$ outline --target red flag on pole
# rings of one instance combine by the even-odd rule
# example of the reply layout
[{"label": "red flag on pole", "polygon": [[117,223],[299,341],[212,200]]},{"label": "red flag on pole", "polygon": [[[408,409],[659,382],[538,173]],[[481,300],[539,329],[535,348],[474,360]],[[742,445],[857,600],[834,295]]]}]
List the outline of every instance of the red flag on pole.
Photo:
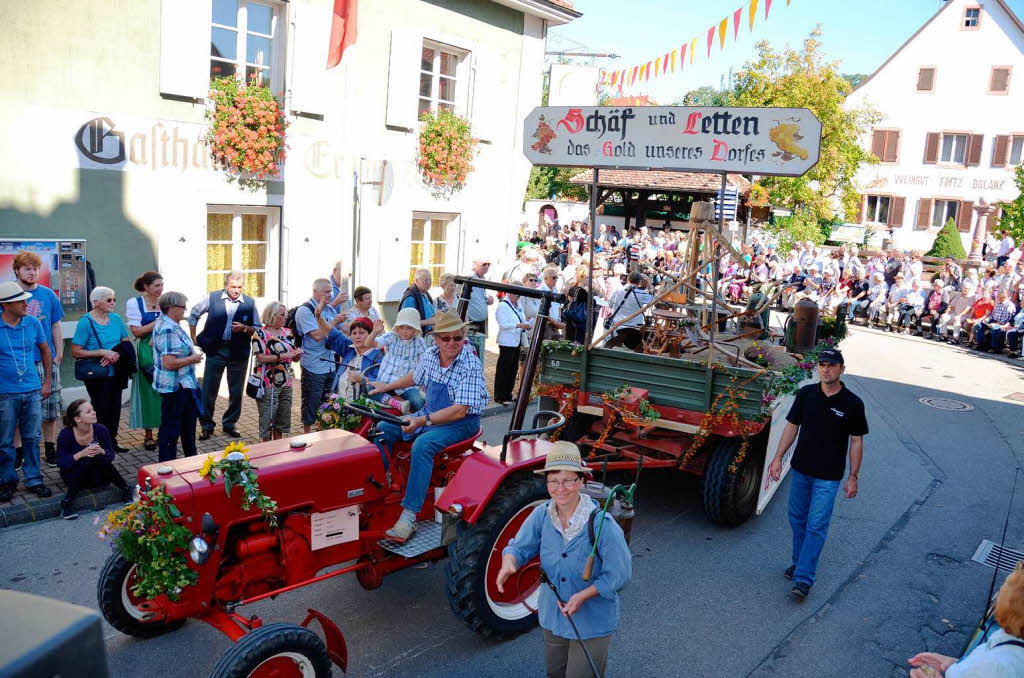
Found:
[{"label": "red flag on pole", "polygon": [[357,37],[357,6],[358,0],[334,0],[334,5],[328,52],[327,69],[331,69],[340,63],[344,50],[355,42]]}]

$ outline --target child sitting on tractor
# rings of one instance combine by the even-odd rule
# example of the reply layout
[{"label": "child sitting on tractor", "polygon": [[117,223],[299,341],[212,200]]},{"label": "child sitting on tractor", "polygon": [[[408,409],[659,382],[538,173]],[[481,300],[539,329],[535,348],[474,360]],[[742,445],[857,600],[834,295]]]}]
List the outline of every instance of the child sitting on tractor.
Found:
[{"label": "child sitting on tractor", "polygon": [[[378,320],[368,339],[371,343],[375,340],[376,346],[386,351],[376,380],[369,387],[387,386],[402,377],[413,372],[427,348],[421,332],[419,312],[415,308],[410,307],[399,310],[393,331],[377,336],[383,329],[383,324]],[[399,410],[404,414],[421,410],[425,404],[423,395],[416,386],[406,388],[388,389],[383,392],[382,402]]]}]

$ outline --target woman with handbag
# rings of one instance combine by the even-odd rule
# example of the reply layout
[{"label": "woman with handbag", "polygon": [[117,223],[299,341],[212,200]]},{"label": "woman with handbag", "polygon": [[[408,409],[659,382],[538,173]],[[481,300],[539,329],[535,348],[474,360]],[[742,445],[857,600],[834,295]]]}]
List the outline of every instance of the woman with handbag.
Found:
[{"label": "woman with handbag", "polygon": [[163,291],[163,277],[158,272],[148,271],[134,281],[134,288],[142,294],[129,300],[126,304],[125,317],[129,329],[136,339],[136,349],[138,361],[138,371],[137,378],[133,379],[130,406],[129,424],[131,429],[144,428],[144,448],[151,451],[157,448],[154,432],[160,425],[161,398],[153,389],[153,368],[152,331],[156,321],[160,317],[159,298]]},{"label": "woman with handbag", "polygon": [[71,342],[72,355],[75,360],[75,377],[84,382],[97,416],[97,420],[109,431],[115,453],[128,451],[117,443],[121,404],[121,392],[126,386],[127,365],[135,362],[134,351],[129,341],[129,332],[121,317],[114,312],[116,298],[114,290],[108,287],[98,286],[92,290],[89,298],[94,308],[79,320]]},{"label": "woman with handbag", "polygon": [[[519,295],[507,292],[496,308],[495,318],[499,328],[497,339],[499,354],[495,372],[494,385],[494,400],[504,405],[510,404],[515,384],[523,332],[532,326],[526,321],[525,314],[520,305]],[[519,284],[518,280],[512,280],[510,284]]]},{"label": "woman with handbag", "polygon": [[264,441],[281,438],[290,432],[293,384],[292,362],[299,360],[303,350],[295,348],[293,335],[290,329],[284,326],[288,308],[278,301],[271,301],[265,306],[261,318],[264,327],[256,329],[252,337],[253,370],[246,387],[246,393],[255,399],[259,415],[260,438]]}]

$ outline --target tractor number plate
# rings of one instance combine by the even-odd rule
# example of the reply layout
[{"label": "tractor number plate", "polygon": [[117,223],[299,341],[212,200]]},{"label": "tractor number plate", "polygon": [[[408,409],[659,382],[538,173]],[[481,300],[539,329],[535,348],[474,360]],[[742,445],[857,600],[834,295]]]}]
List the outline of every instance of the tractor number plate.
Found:
[{"label": "tractor number plate", "polygon": [[316,550],[357,540],[359,536],[359,506],[355,505],[321,513],[312,513],[311,518],[311,535],[312,549]]}]

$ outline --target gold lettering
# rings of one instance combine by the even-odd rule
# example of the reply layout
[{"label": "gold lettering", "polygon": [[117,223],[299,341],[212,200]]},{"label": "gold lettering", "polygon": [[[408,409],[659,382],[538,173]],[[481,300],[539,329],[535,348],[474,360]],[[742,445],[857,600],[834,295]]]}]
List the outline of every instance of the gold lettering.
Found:
[{"label": "gold lettering", "polygon": [[146,145],[145,134],[137,133],[130,138],[130,162],[145,165],[147,161],[146,156]]}]

